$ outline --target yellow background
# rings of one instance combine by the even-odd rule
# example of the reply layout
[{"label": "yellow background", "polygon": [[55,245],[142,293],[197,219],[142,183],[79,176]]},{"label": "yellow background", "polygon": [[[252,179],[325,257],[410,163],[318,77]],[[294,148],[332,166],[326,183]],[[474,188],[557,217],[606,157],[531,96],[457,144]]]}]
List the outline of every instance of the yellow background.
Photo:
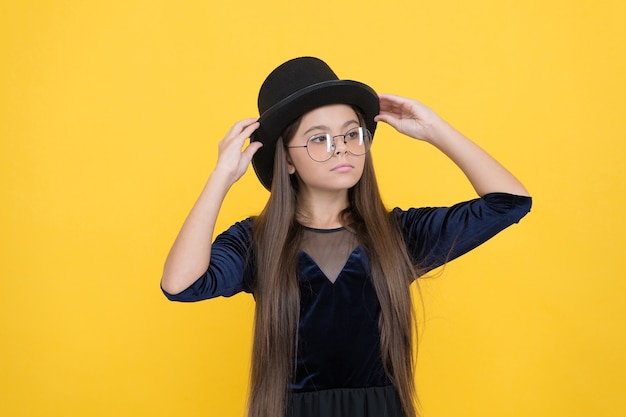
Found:
[{"label": "yellow background", "polygon": [[[0,416],[242,416],[247,388],[253,303],[249,294],[194,304],[169,303],[157,287],[166,253],[216,160],[216,143],[236,120],[257,115],[256,98],[260,84],[273,67],[294,56],[313,55],[325,59],[341,77],[364,81],[377,90],[420,99],[492,153],[523,180],[535,198],[530,216],[472,253],[448,265],[443,274],[424,283],[426,318],[420,349],[418,383],[425,416],[622,416],[626,414],[626,279],[624,207],[625,197],[626,2],[606,1],[361,1],[115,1],[5,1],[0,2],[0,159],[1,191]],[[373,152],[386,203],[391,207],[449,204],[473,197],[471,187],[455,167],[430,146],[401,137],[386,126],[379,127]],[[250,170],[229,194],[219,219],[218,230],[259,211],[268,196]]]}]

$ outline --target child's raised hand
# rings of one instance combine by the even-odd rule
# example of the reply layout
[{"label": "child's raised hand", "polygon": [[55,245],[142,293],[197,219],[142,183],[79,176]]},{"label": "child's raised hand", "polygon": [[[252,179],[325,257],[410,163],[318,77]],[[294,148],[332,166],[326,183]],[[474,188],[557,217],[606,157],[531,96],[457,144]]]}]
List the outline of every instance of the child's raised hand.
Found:
[{"label": "child's raised hand", "polygon": [[260,142],[249,143],[244,150],[244,145],[246,141],[259,126],[258,118],[249,118],[235,123],[218,145],[218,158],[215,171],[227,176],[232,183],[236,182],[246,171],[254,154],[262,145]]},{"label": "child's raised hand", "polygon": [[380,113],[375,117],[375,121],[382,121],[394,127],[397,131],[413,138],[429,142],[433,142],[437,133],[436,128],[445,122],[430,108],[415,100],[390,94],[379,94],[380,106]]}]

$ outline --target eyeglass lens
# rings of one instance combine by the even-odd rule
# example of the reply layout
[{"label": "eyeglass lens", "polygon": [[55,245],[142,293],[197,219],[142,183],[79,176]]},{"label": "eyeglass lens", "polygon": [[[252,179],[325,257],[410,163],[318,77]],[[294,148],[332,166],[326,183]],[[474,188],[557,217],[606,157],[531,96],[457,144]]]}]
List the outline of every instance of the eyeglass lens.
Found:
[{"label": "eyeglass lens", "polygon": [[371,144],[371,135],[369,131],[362,127],[357,127],[349,130],[345,135],[339,135],[333,136],[329,133],[316,135],[310,138],[307,143],[307,151],[313,160],[321,162],[328,160],[334,152],[337,145],[337,140],[343,139],[343,143],[349,153],[356,155],[362,155],[368,152]]}]

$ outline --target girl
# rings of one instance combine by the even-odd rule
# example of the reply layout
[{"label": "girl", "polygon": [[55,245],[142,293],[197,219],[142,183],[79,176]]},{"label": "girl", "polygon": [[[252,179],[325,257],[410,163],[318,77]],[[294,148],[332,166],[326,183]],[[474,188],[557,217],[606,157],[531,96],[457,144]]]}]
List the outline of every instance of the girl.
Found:
[{"label": "girl", "polygon": [[[282,64],[267,77],[259,92],[259,117],[237,122],[220,143],[217,164],[182,228],[166,260],[161,286],[169,300],[194,301],[246,291],[253,294],[256,304],[249,407],[249,417],[314,416],[416,416],[413,364],[414,321],[409,286],[417,277],[469,251],[526,215],[532,203],[525,188],[504,167],[425,106],[411,99],[390,95],[377,95],[368,85],[338,78],[322,60],[304,56]],[[401,133],[432,144],[450,158],[463,171],[479,195],[477,199],[445,208],[385,209],[378,190],[369,152],[377,122],[387,123]],[[220,206],[230,187],[242,176],[251,162],[261,183],[272,192],[261,215],[238,222],[211,242]]]}]

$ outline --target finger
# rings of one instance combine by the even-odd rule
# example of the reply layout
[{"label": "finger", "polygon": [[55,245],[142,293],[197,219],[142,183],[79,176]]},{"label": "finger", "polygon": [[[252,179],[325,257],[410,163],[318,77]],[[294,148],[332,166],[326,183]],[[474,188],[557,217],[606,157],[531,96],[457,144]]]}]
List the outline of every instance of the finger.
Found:
[{"label": "finger", "polygon": [[247,119],[238,122],[232,127],[224,138],[222,142],[226,145],[226,144],[235,143],[240,149],[245,141],[245,140],[251,136],[252,134],[260,125],[257,119]]},{"label": "finger", "polygon": [[392,114],[386,113],[387,112],[383,112],[378,115],[373,119],[377,122],[383,122],[397,129],[397,126],[398,128],[400,122],[398,118]]},{"label": "finger", "polygon": [[393,108],[401,106],[403,103],[408,101],[406,98],[390,94],[379,94],[379,100],[381,107],[388,108]]},{"label": "finger", "polygon": [[244,137],[244,139],[246,139],[250,137],[254,131],[255,131],[259,128],[260,124],[257,120],[259,119],[255,120],[244,128],[241,132],[240,135]]},{"label": "finger", "polygon": [[380,107],[382,111],[399,114],[405,116],[412,117],[416,115],[420,107],[425,108],[423,105],[415,100],[389,94],[380,94]]},{"label": "finger", "polygon": [[257,118],[248,118],[239,121],[235,123],[235,126],[244,126],[242,127],[248,126],[255,123],[259,121],[259,119]]},{"label": "finger", "polygon": [[392,114],[396,113],[399,114],[403,113],[403,105],[399,103],[393,102],[381,102],[380,107],[381,112],[387,112]]},{"label": "finger", "polygon": [[244,157],[248,164],[251,160],[253,156],[263,145],[261,142],[253,142],[249,144],[248,144],[242,153],[242,157]]},{"label": "finger", "polygon": [[404,97],[398,96],[399,95],[389,94],[379,94],[379,100],[396,101],[408,100]]},{"label": "finger", "polygon": [[418,101],[411,98],[404,97],[396,95],[390,94],[379,94],[379,101],[387,103],[393,103],[397,105],[410,104],[420,103]]},{"label": "finger", "polygon": [[258,123],[258,118],[250,118],[242,120],[235,123],[226,134],[226,137],[231,137],[240,135],[241,133],[249,127],[253,126]]}]

